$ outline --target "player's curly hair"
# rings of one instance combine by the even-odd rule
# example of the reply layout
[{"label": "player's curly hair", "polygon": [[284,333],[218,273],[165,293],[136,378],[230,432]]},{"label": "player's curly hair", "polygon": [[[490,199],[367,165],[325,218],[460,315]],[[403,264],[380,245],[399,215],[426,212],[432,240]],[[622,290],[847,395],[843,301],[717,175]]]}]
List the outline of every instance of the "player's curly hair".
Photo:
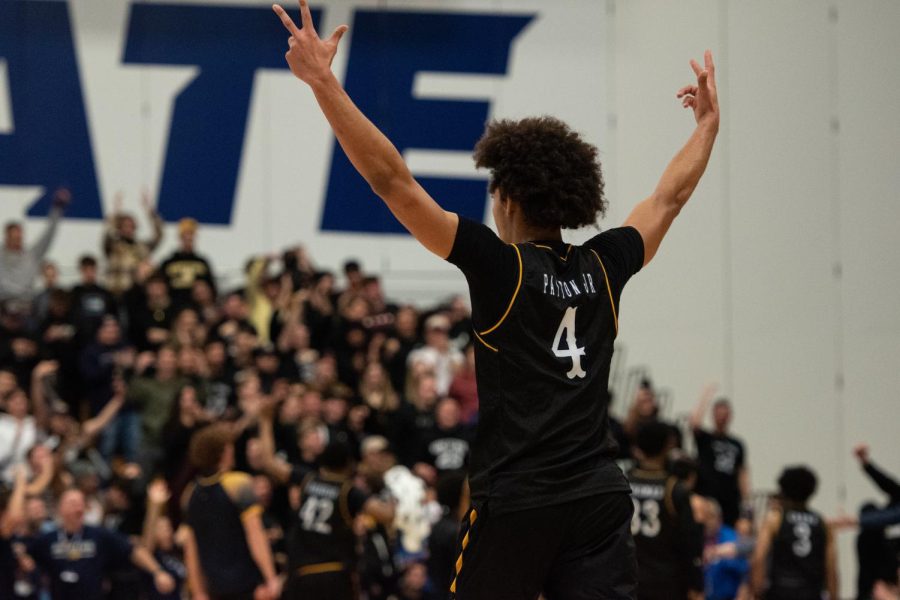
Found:
[{"label": "player's curly hair", "polygon": [[597,148],[586,142],[563,122],[553,117],[543,116],[518,120],[503,120],[491,122],[474,150],[475,166],[491,170],[490,192],[500,190],[501,196],[519,203],[526,221],[532,226],[574,228],[595,224],[598,218],[605,214],[607,203],[603,193],[604,185]]},{"label": "player's curly hair", "polygon": [[784,499],[798,503],[805,504],[811,496],[815,493],[817,486],[817,478],[814,472],[805,466],[800,465],[794,466],[786,467],[781,474],[777,482],[781,494]]}]

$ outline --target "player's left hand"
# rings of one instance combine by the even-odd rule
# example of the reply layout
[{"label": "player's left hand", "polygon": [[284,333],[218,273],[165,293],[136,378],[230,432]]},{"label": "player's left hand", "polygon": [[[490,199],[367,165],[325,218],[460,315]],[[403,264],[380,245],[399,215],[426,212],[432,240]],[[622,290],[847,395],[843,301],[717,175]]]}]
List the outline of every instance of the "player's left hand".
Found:
[{"label": "player's left hand", "polygon": [[58,208],[63,209],[67,207],[71,201],[72,196],[70,191],[66,188],[58,188],[54,193],[52,201],[53,206]]},{"label": "player's left hand", "polygon": [[288,41],[289,49],[285,56],[293,74],[303,81],[311,85],[315,82],[322,79],[331,73],[331,65],[335,55],[341,38],[348,29],[347,25],[340,25],[327,40],[322,40],[315,29],[307,0],[299,0],[302,28],[298,28],[292,19],[280,5],[273,5],[273,9],[291,35]]},{"label": "player's left hand", "polygon": [[704,65],[703,69],[693,58],[690,62],[691,67],[697,77],[697,84],[683,87],[676,94],[678,98],[682,100],[683,107],[692,109],[698,125],[704,123],[718,127],[719,120],[719,110],[715,74],[715,66],[713,62],[711,51],[707,50],[704,54]]}]

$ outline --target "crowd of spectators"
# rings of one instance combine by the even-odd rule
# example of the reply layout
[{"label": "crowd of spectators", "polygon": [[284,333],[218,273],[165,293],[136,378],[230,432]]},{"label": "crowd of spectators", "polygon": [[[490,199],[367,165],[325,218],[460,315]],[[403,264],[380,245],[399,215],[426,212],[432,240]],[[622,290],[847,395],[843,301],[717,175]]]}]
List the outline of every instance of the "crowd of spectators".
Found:
[{"label": "crowd of spectators", "polygon": [[[213,266],[198,249],[198,224],[190,218],[178,222],[178,249],[167,257],[154,256],[162,235],[162,221],[145,202],[152,235],[140,239],[135,218],[116,206],[99,245],[102,255],[86,254],[79,259],[79,282],[72,287],[60,287],[57,267],[44,259],[69,195],[59,191],[44,235],[27,250],[20,223],[6,225],[0,265],[0,478],[7,489],[0,527],[0,597],[31,598],[178,598],[188,595],[184,557],[185,494],[198,474],[188,454],[193,436],[211,423],[227,423],[234,443],[234,469],[249,475],[277,568],[287,568],[286,536],[294,518],[288,477],[272,471],[272,453],[283,463],[315,471],[325,446],[338,440],[350,449],[355,467],[352,482],[364,494],[391,500],[384,474],[399,464],[424,483],[426,492],[418,510],[398,509],[394,527],[361,517],[356,523],[359,585],[364,598],[408,600],[446,597],[454,562],[458,521],[467,508],[464,473],[479,411],[469,311],[461,296],[427,310],[386,300],[379,278],[351,259],[339,274],[319,269],[304,247],[292,247],[277,256],[254,256],[246,263],[244,287],[219,290]],[[746,595],[754,535],[746,450],[730,432],[731,404],[706,390],[686,428],[665,422],[650,382],[642,383],[622,420],[611,423],[625,464],[633,460],[637,434],[650,423],[666,423],[671,435],[668,467],[691,493],[692,518],[702,530],[707,598],[722,599]],[[896,490],[865,458],[866,469],[897,505]],[[883,585],[896,584],[896,561],[871,576],[870,587],[894,571]],[[882,510],[881,533],[863,537],[863,552],[884,543]],[[706,412],[712,414],[713,428],[703,428]]]}]

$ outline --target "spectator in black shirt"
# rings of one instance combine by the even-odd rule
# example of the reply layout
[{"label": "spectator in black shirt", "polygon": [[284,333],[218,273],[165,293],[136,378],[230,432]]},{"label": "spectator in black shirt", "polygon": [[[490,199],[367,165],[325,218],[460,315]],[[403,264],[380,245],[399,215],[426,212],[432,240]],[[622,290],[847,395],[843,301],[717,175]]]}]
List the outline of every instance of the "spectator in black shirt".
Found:
[{"label": "spectator in black shirt", "polygon": [[[581,247],[563,244],[561,230],[595,224],[606,208],[598,152],[564,124],[550,117],[492,123],[475,149],[476,166],[490,169],[493,214],[499,236],[483,225],[444,210],[413,177],[401,154],[353,103],[330,70],[345,25],[324,41],[317,36],[307,1],[301,0],[302,31],[279,5],[274,9],[291,35],[286,59],[294,74],[309,85],[347,157],[402,224],[426,249],[458,266],[466,276],[472,301],[480,407],[479,432],[473,447],[470,474],[473,504],[452,590],[464,599],[574,595],[588,589],[593,597],[630,598],[636,581],[629,527],[632,509],[627,482],[613,460],[614,448],[609,438],[607,390],[613,343],[618,331],[618,301],[626,281],[653,257],[672,222],[691,195],[706,167],[718,129],[718,108],[711,52],[705,53],[705,66],[691,62],[697,81],[677,93],[698,123],[693,135],[665,171],[654,192],[631,212],[624,227],[601,233]],[[591,548],[574,557],[575,548]]]},{"label": "spectator in black shirt", "polygon": [[160,565],[171,577],[175,584],[174,588],[166,594],[154,588],[150,589],[150,600],[180,600],[183,596],[182,589],[187,577],[187,571],[184,561],[182,550],[177,544],[171,520],[165,513],[165,507],[170,499],[170,491],[162,480],[155,480],[147,488],[147,507],[141,537],[141,545],[149,551]]},{"label": "spectator in black shirt", "polygon": [[724,524],[733,527],[740,515],[741,504],[748,500],[750,491],[749,472],[746,462],[746,453],[742,441],[728,434],[733,414],[731,404],[726,398],[720,398],[714,402],[712,407],[713,431],[708,431],[703,428],[704,417],[715,390],[715,386],[708,386],[702,395],[691,417],[690,423],[696,443],[699,472],[697,487],[698,494],[716,499],[721,506]]},{"label": "spectator in black shirt", "polygon": [[397,311],[393,331],[386,341],[382,349],[382,358],[390,376],[392,384],[395,390],[405,390],[407,375],[407,362],[409,354],[414,350],[418,342],[417,330],[418,326],[418,314],[415,308],[411,306],[404,306]]},{"label": "spectator in black shirt", "polygon": [[412,468],[418,458],[419,448],[419,441],[434,428],[434,411],[438,398],[436,387],[435,378],[431,373],[427,372],[420,375],[413,382],[411,396],[401,406],[397,412],[396,421],[397,428],[392,437],[401,463]]},{"label": "spectator in black shirt", "polygon": [[70,296],[65,290],[54,289],[48,299],[45,317],[40,325],[40,335],[43,358],[58,361],[59,370],[55,388],[66,402],[73,414],[77,413],[82,398],[81,379],[79,371],[79,355],[83,347],[76,338],[76,328],[72,318]]},{"label": "spectator in black shirt", "polygon": [[215,291],[216,289],[214,276],[210,262],[195,252],[195,239],[198,226],[197,221],[191,218],[182,218],[178,225],[180,247],[161,264],[160,270],[166,278],[176,308],[182,308],[190,304],[192,291],[194,282],[198,279],[206,280]]},{"label": "spectator in black shirt", "polygon": [[[123,341],[118,323],[112,316],[106,316],[96,335],[96,341],[85,349],[81,358],[81,374],[88,393],[91,415],[97,416],[117,392],[117,386],[121,386],[122,376],[133,368],[135,361],[134,349]],[[110,458],[117,449],[122,450],[128,462],[136,460],[140,438],[140,416],[129,407],[119,413],[111,424],[104,430],[101,448],[106,458]]]},{"label": "spectator in black shirt", "polygon": [[97,261],[93,256],[85,255],[79,260],[79,272],[81,276],[81,282],[72,289],[73,318],[83,345],[86,340],[92,340],[105,315],[117,316],[117,307],[113,295],[97,282]]},{"label": "spectator in black shirt", "polygon": [[[893,586],[898,584],[898,557],[900,557],[900,544],[895,540],[889,540],[886,536],[884,527],[867,527],[860,530],[857,540],[857,551],[859,567],[857,583],[858,598],[869,598],[877,581],[881,581]],[[865,444],[859,444],[854,449],[854,454],[863,470],[876,486],[888,497],[887,508],[900,509],[900,483],[875,465],[871,460],[869,447]],[[861,519],[876,513],[877,507],[873,504],[868,504],[862,510]]]},{"label": "spectator in black shirt", "polygon": [[429,477],[426,481],[435,482],[436,478],[447,472],[464,470],[467,465],[469,449],[469,433],[466,427],[461,424],[461,411],[458,403],[454,398],[445,397],[438,402],[435,408],[434,428],[422,432],[420,440],[420,452],[419,461],[434,470],[434,475]]},{"label": "spectator in black shirt", "polygon": [[129,313],[129,337],[140,351],[156,350],[166,343],[170,335],[169,331],[175,314],[165,278],[157,274],[148,278],[142,288],[137,286],[128,293]]}]

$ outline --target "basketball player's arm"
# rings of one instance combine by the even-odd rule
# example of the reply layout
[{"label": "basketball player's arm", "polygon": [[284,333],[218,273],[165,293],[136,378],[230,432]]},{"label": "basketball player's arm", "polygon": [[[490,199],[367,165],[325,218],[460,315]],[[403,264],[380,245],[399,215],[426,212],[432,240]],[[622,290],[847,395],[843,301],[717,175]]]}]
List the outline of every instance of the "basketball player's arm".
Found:
[{"label": "basketball player's arm", "polygon": [[348,28],[344,25],[338,27],[329,39],[321,40],[315,30],[307,0],[300,0],[302,28],[298,28],[289,15],[277,4],[273,8],[290,34],[286,59],[294,75],[310,86],[321,109],[332,128],[338,141],[353,165],[366,180],[377,195],[383,199],[393,214],[415,238],[429,250],[445,259],[451,252],[458,223],[458,215],[442,209],[416,181],[396,148],[355,105],[331,71],[331,63],[335,55],[339,41]]},{"label": "basketball player's arm", "polygon": [[272,403],[263,407],[259,416],[259,430],[260,448],[263,470],[282,484],[286,484],[291,479],[292,468],[290,464],[275,455],[274,428],[274,412],[275,408]]},{"label": "basketball player's arm", "polygon": [[753,597],[759,597],[763,593],[767,574],[767,561],[773,539],[780,526],[781,515],[778,512],[770,510],[766,516],[758,537],[751,563],[751,575],[750,580],[751,590],[755,596]]},{"label": "basketball player's arm", "polygon": [[266,588],[273,599],[280,596],[280,585],[275,568],[270,544],[262,520],[260,511],[245,512],[241,518],[246,540],[252,557],[264,578]]},{"label": "basketball player's arm", "polygon": [[836,545],[833,532],[831,527],[826,526],[826,545],[825,562],[826,586],[829,596],[829,600],[837,600],[839,597],[839,580],[837,562],[837,554]]},{"label": "basketball player's arm", "polygon": [[253,560],[263,577],[264,581],[265,594],[271,599],[280,597],[281,586],[275,569],[271,546],[262,521],[262,514],[263,510],[253,490],[250,477],[242,473],[229,473],[220,480],[223,487],[240,512],[240,517],[247,545]]},{"label": "basketball player's arm", "polygon": [[204,600],[208,599],[204,576],[200,564],[196,540],[192,528],[189,526],[185,525],[184,548],[185,564],[187,571],[187,577],[188,587],[191,593],[191,597],[195,599]]},{"label": "basketball player's arm", "polygon": [[363,506],[362,512],[363,512],[382,524],[388,526],[393,523],[395,515],[395,503],[386,501],[374,497],[370,497]]},{"label": "basketball player's arm", "polygon": [[644,243],[644,266],[653,258],[673,221],[692,194],[707,166],[719,126],[719,111],[715,79],[715,71],[711,53],[706,50],[704,68],[692,60],[691,65],[697,77],[697,85],[683,87],[677,94],[682,100],[683,106],[692,108],[698,125],[688,141],[668,165],[651,196],[637,205],[626,220],[624,225],[633,227],[640,233]]}]

